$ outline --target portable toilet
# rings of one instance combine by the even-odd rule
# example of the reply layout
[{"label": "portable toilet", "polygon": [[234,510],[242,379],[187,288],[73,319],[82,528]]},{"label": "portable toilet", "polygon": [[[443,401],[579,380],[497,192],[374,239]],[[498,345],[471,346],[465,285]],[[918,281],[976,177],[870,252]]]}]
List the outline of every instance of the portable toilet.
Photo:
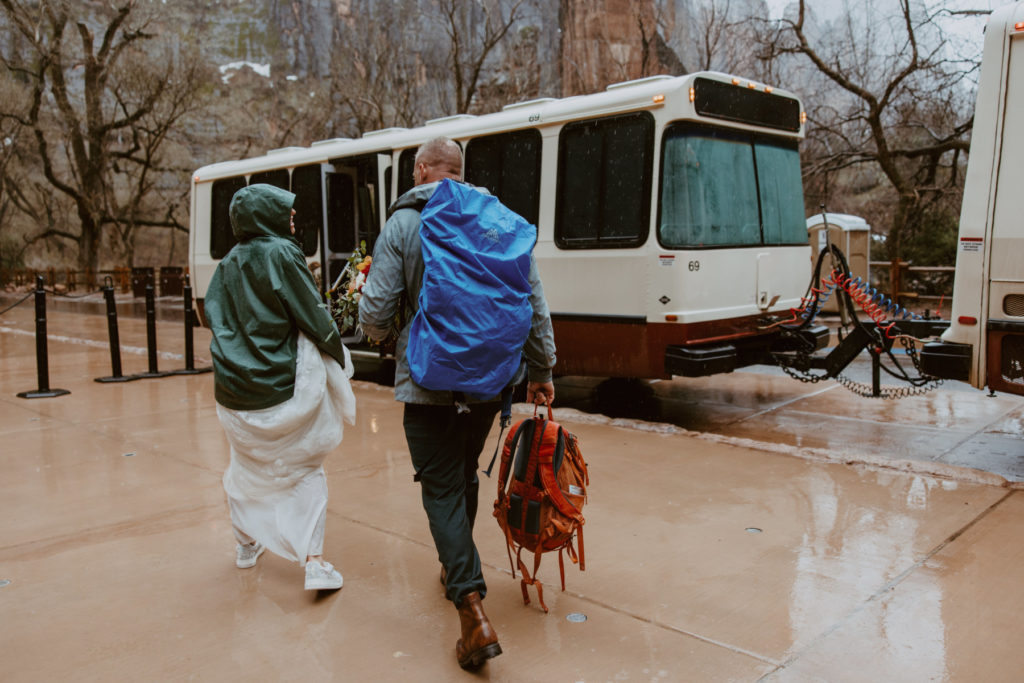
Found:
[{"label": "portable toilet", "polygon": [[[812,249],[811,262],[813,268],[821,251],[826,248],[826,231],[828,241],[837,246],[846,258],[852,277],[861,277],[863,281],[869,281],[870,227],[862,217],[845,214],[828,213],[814,215],[807,219],[806,224]],[[828,312],[839,312],[835,295],[827,301],[822,310]],[[822,272],[823,277],[829,274]],[[828,227],[825,231],[826,219]]]}]

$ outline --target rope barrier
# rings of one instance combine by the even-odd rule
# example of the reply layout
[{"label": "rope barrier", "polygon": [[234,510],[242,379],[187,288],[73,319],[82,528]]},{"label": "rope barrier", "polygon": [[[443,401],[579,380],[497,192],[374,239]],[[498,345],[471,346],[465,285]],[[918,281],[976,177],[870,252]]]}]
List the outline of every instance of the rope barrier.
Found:
[{"label": "rope barrier", "polygon": [[27,300],[34,295],[34,292],[28,292],[22,299],[15,303],[0,311],[0,316],[16,307]]}]

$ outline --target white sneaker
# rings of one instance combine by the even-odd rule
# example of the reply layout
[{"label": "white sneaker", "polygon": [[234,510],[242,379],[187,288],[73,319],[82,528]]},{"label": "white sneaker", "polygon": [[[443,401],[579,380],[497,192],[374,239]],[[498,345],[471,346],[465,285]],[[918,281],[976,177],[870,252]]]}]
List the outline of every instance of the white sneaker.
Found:
[{"label": "white sneaker", "polygon": [[259,556],[265,551],[265,547],[257,541],[250,544],[238,544],[236,547],[236,566],[241,569],[251,568],[255,565]]},{"label": "white sneaker", "polygon": [[306,562],[305,573],[305,590],[333,590],[340,589],[343,584],[343,576],[329,563],[325,562],[322,564],[314,561]]}]

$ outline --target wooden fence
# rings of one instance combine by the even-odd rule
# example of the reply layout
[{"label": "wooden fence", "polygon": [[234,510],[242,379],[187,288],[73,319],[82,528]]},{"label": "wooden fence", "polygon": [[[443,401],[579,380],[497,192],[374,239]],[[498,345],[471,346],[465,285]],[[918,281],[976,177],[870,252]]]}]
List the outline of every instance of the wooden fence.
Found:
[{"label": "wooden fence", "polygon": [[[894,302],[907,308],[926,309],[941,315],[944,310],[948,311],[951,303],[952,295],[952,277],[955,272],[955,266],[911,266],[908,262],[872,261],[868,264],[872,270],[872,285],[892,298]],[[932,282],[921,283],[921,280],[935,280],[928,275],[949,275],[941,279],[949,281],[940,283]],[[878,273],[878,269],[886,271],[884,278]]]}]

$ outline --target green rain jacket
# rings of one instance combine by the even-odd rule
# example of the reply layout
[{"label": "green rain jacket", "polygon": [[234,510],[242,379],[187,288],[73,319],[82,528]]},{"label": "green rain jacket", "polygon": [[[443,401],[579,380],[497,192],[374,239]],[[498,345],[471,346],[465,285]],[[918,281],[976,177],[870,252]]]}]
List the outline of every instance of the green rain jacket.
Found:
[{"label": "green rain jacket", "polygon": [[317,289],[298,242],[290,235],[290,213],[296,195],[267,184],[255,184],[240,190],[233,196],[229,211],[233,232],[238,242],[218,265],[209,286],[204,303],[206,317],[213,334],[210,348],[215,372],[215,400],[223,406],[235,410],[267,409],[292,397],[295,385],[298,336],[301,331],[323,351],[344,366],[344,353],[338,330]]}]

